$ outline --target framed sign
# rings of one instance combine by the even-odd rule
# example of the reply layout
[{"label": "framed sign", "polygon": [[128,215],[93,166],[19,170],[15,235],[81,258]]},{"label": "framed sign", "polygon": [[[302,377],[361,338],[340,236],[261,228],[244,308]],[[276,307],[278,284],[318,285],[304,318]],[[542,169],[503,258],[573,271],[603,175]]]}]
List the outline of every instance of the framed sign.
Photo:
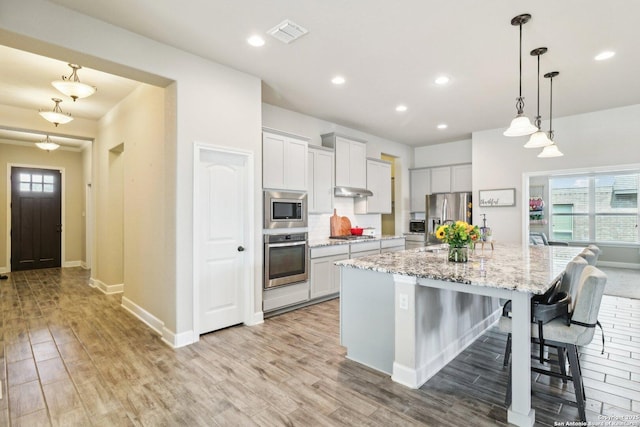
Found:
[{"label": "framed sign", "polygon": [[509,188],[507,189],[479,190],[479,207],[504,207],[515,206],[515,188]]}]

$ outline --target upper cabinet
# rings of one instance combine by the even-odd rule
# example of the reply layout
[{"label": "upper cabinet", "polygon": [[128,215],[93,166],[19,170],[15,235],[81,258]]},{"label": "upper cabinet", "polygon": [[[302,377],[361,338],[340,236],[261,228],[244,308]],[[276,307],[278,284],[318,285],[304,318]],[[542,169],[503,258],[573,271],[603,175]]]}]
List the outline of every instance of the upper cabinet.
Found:
[{"label": "upper cabinet", "polygon": [[334,154],[333,150],[327,148],[314,146],[309,145],[308,154],[308,209],[309,213],[332,213],[333,209],[333,196],[334,158]]},{"label": "upper cabinet", "polygon": [[410,212],[425,212],[425,195],[436,193],[463,192],[468,192],[472,191],[472,164],[459,164],[461,165],[443,166],[441,167],[410,169]]},{"label": "upper cabinet", "polygon": [[451,166],[451,192],[472,192],[472,169],[471,164],[464,164],[462,165],[457,165]]},{"label": "upper cabinet", "polygon": [[271,129],[263,129],[263,188],[288,190],[307,191],[308,167],[307,155],[308,149],[308,140],[304,138]]},{"label": "upper cabinet", "polygon": [[451,192],[451,168],[448,166],[442,167],[431,168],[431,194],[436,193],[447,193]]},{"label": "upper cabinet", "polygon": [[372,196],[361,198],[356,198],[354,204],[354,212],[357,214],[380,213],[387,214],[392,212],[391,188],[392,184],[391,175],[391,163],[382,160],[374,159],[367,159],[366,163],[367,171],[366,173],[367,177],[366,188],[372,192]]},{"label": "upper cabinet", "polygon": [[419,169],[410,169],[410,212],[425,212],[426,198],[425,196],[431,193],[430,174],[431,170],[428,168],[423,168]]},{"label": "upper cabinet", "polygon": [[335,149],[335,186],[339,186],[361,188],[366,188],[367,181],[366,146],[366,142],[349,137],[340,136],[334,133],[322,135],[322,145]]}]

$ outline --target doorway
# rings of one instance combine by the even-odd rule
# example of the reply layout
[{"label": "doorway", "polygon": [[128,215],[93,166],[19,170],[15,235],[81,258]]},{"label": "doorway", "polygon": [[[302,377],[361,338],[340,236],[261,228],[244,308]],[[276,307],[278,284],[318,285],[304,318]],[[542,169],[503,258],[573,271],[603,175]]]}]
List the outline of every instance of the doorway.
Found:
[{"label": "doorway", "polygon": [[198,144],[195,151],[194,204],[194,321],[196,336],[244,322],[250,315],[253,290],[253,277],[252,270],[254,251],[252,247],[253,209],[253,167],[251,154]]},{"label": "doorway", "polygon": [[382,153],[380,158],[391,163],[391,214],[381,214],[381,220],[382,224],[381,225],[383,235],[395,235],[395,221],[396,217],[395,212],[395,173],[395,162],[396,158],[390,155]]},{"label": "doorway", "polygon": [[57,267],[61,267],[61,243],[62,225],[61,181],[62,175],[60,170],[45,169],[22,167],[11,167],[11,271],[16,271]]}]

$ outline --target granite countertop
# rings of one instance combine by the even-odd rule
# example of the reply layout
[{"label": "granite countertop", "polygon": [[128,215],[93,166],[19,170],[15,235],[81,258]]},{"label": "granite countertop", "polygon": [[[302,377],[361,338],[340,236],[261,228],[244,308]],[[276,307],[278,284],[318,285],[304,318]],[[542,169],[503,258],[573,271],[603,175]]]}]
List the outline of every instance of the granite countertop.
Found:
[{"label": "granite countertop", "polygon": [[537,294],[543,293],[548,287],[549,282],[560,275],[570,260],[582,251],[582,247],[546,246],[538,246],[499,244],[492,250],[486,247],[482,249],[478,248],[471,252],[469,263],[456,263],[447,261],[448,251],[446,244],[369,256],[336,262],[336,265],[393,274],[405,275],[415,277],[515,290]]},{"label": "granite countertop", "polygon": [[425,232],[406,232],[402,234],[405,235],[419,235],[424,236],[425,234]]},{"label": "granite countertop", "polygon": [[379,235],[372,238],[368,237],[364,237],[356,239],[349,240],[335,239],[331,239],[327,238],[325,239],[309,240],[309,248],[314,248],[326,246],[343,245],[353,243],[372,242],[384,240],[397,239],[404,238],[404,236],[394,235]]}]

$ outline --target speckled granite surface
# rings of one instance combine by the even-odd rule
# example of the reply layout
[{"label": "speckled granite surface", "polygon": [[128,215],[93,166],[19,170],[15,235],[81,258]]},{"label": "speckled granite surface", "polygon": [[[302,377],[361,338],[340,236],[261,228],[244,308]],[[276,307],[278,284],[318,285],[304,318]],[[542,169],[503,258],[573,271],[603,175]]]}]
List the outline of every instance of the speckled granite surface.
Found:
[{"label": "speckled granite surface", "polygon": [[448,253],[446,246],[435,246],[369,256],[337,262],[337,265],[386,273],[395,274],[482,286],[509,289],[538,294],[544,293],[551,281],[563,271],[567,263],[583,249],[578,247],[546,246],[527,246],[500,244],[493,250],[486,248],[482,251],[479,247],[471,253],[470,261],[466,263],[455,263],[447,261]]},{"label": "speckled granite surface", "polygon": [[309,241],[309,247],[313,248],[325,246],[342,245],[351,243],[355,243],[375,241],[404,238],[404,236],[392,235],[383,235],[381,236],[375,236],[374,238],[364,237],[357,239],[350,240],[332,239],[327,238],[325,239],[313,240]]}]

